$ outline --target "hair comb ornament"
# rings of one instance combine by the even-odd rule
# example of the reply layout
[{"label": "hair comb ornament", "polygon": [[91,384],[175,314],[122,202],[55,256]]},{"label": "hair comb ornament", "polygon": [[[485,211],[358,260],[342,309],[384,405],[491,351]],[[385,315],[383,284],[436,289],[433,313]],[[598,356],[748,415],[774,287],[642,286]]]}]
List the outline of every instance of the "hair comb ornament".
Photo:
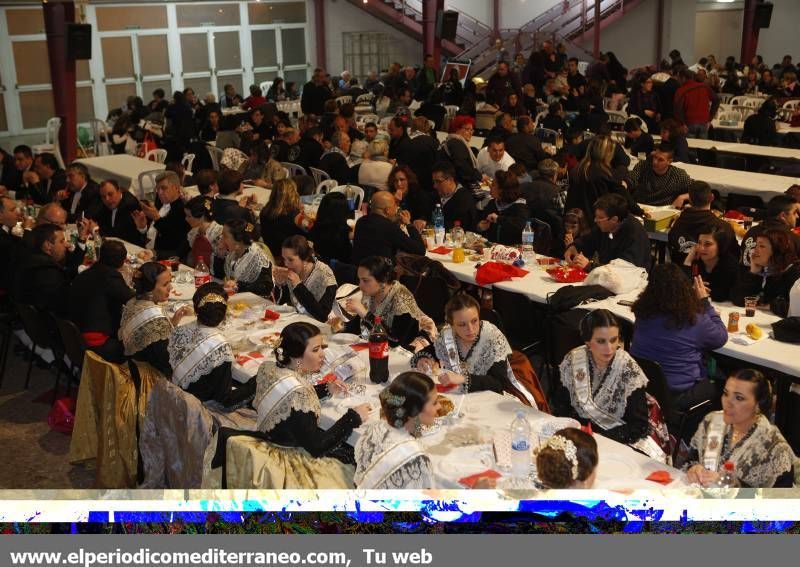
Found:
[{"label": "hair comb ornament", "polygon": [[249,233],[252,233],[254,230],[254,226],[253,224],[248,222],[245,226],[245,231]]},{"label": "hair comb ornament", "polygon": [[553,435],[547,442],[545,446],[547,448],[562,452],[567,460],[571,463],[571,476],[573,481],[578,479],[578,470],[577,449],[572,441],[560,435]]},{"label": "hair comb ornament", "polygon": [[380,399],[384,401],[389,405],[396,408],[400,408],[404,404],[406,400],[405,396],[401,396],[392,394],[387,387],[379,395]]},{"label": "hair comb ornament", "polygon": [[226,300],[219,294],[212,293],[203,297],[198,304],[198,308],[202,307],[209,303],[214,303],[227,304]]}]

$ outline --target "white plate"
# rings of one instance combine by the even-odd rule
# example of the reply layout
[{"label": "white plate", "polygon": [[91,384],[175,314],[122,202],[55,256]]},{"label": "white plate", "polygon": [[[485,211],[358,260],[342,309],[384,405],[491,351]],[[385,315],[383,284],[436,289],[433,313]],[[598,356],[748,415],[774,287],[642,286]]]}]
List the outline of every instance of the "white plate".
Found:
[{"label": "white plate", "polygon": [[357,335],[348,333],[338,333],[328,336],[328,342],[330,343],[344,345],[350,345],[358,343],[363,342],[361,338]]},{"label": "white plate", "polygon": [[260,330],[250,334],[247,337],[250,342],[257,347],[262,347],[269,348],[269,346],[261,341],[262,338],[269,335],[279,336],[281,332],[277,332],[271,329],[267,329],[265,330]]},{"label": "white plate", "polygon": [[624,457],[605,454],[598,463],[597,478],[616,480],[623,479],[634,479],[642,477],[640,468],[636,463]]},{"label": "white plate", "polygon": [[273,311],[281,314],[285,314],[296,313],[296,311],[294,307],[290,305],[271,305],[266,307]]},{"label": "white plate", "polygon": [[489,456],[485,450],[480,450],[478,446],[454,448],[449,454],[438,460],[435,466],[439,474],[446,479],[456,482],[461,478],[469,476],[486,471],[494,466],[493,459]]}]

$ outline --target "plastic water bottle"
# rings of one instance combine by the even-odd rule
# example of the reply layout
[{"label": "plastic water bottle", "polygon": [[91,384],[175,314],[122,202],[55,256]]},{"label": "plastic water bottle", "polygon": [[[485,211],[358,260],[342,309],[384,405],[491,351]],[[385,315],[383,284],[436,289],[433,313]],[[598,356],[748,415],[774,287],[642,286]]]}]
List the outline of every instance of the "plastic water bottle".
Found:
[{"label": "plastic water bottle", "polygon": [[523,411],[518,411],[515,418],[512,422],[510,427],[511,439],[511,459],[512,469],[511,474],[516,477],[525,478],[529,476],[531,463],[531,445],[530,441],[531,429]]},{"label": "plastic water bottle", "polygon": [[210,282],[211,278],[210,271],[208,267],[205,263],[203,256],[199,257],[194,270],[194,277],[195,287],[198,288],[204,284]]},{"label": "plastic water bottle", "polygon": [[522,257],[526,266],[531,267],[537,264],[536,256],[534,248],[534,232],[531,226],[531,222],[528,221],[522,233]]},{"label": "plastic water bottle", "polygon": [[441,205],[437,204],[432,216],[432,222],[434,229],[435,240],[437,244],[444,244],[445,238],[445,224],[444,217]]}]

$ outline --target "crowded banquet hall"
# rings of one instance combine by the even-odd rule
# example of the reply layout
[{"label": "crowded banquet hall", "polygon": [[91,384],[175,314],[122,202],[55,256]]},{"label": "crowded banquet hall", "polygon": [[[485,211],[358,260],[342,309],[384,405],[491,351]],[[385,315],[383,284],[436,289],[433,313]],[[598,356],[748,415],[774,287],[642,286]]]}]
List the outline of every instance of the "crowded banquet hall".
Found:
[{"label": "crowded banquet hall", "polygon": [[84,489],[655,490],[679,489],[694,495],[736,488],[793,488],[800,478],[800,91],[796,33],[785,23],[800,20],[800,3],[790,0],[689,0],[594,3],[583,0],[475,1],[292,0],[163,2],[41,0],[0,2],[0,408],[0,489]]}]

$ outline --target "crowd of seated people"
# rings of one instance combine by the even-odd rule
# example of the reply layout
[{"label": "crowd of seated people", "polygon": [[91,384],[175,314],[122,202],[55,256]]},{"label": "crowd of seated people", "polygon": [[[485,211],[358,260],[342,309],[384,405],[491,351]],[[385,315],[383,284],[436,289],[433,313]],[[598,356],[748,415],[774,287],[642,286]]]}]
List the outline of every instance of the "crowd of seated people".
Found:
[{"label": "crowd of seated people", "polygon": [[[792,470],[791,449],[769,420],[768,383],[758,371],[734,369],[726,376],[707,367],[707,354],[727,343],[728,333],[711,301],[742,305],[750,297],[782,318],[788,314],[790,290],[800,278],[800,239],[795,232],[800,206],[793,193],[772,198],[758,223],[738,242],[731,225],[717,214],[724,205],[707,184],[695,181],[676,162],[689,159],[687,137],[706,137],[718,104],[719,76],[737,83],[739,69],[676,65],[629,73],[611,52],[592,62],[584,76],[573,59],[557,58],[554,46],[546,41],[523,66],[500,60],[486,88],[454,78],[438,85],[430,56],[419,71],[394,65],[384,77],[368,77],[362,88],[353,76],[332,77],[319,68],[301,91],[302,116],[296,122],[276,105],[297,96],[293,87],[277,79],[266,94],[255,84],[245,99],[227,84],[218,101],[200,101],[190,88],[168,97],[158,89],[147,106],[133,99],[116,120],[110,139],[118,152],[139,136],[139,121],[162,113],[167,123],[162,142],[174,159],[229,132],[236,135],[217,172],[210,164],[194,166],[193,181],[199,196],[189,196],[183,174],[169,169],[156,178],[155,200],[139,199],[112,179],[95,179],[79,160],[62,169],[53,154],[36,155],[24,144],[0,155],[0,299],[7,310],[24,303],[75,322],[88,348],[110,362],[145,361],[201,402],[213,401],[226,408],[251,407],[258,412],[256,432],[275,446],[296,448],[318,485],[407,488],[431,485],[430,457],[416,439],[437,408],[431,377],[464,391],[525,392],[512,371],[510,342],[499,326],[482,319],[481,305],[469,295],[457,295],[441,307],[447,325],[441,330],[394,271],[397,254],[425,255],[425,232],[440,207],[447,231],[457,225],[494,243],[517,246],[529,221],[547,224],[552,232],[550,253],[587,272],[621,259],[648,272],[648,283],[631,308],[636,316],[629,353],[622,349],[621,324],[612,313],[599,310],[580,323],[581,343],[561,361],[560,380],[550,402],[555,413],[591,423],[606,436],[665,461],[675,416],[658,419],[639,357],[661,364],[672,410],[685,411],[708,399],[726,411],[698,416],[684,440],[691,443],[690,463],[707,462],[709,430],[721,428],[726,442],[717,460],[737,460],[745,485],[785,486]],[[285,327],[274,363],[265,363],[249,383],[232,382],[233,352],[221,328],[227,312],[227,290],[215,283],[198,288],[193,299],[194,322],[185,323],[189,309],[164,310],[173,274],[159,262],[146,262],[125,279],[126,248],[117,239],[153,250],[154,259],[176,258],[193,267],[202,256],[215,278],[355,335],[366,335],[379,316],[392,344],[415,353],[408,371],[397,376],[381,395],[382,419],[368,425],[355,449],[342,443],[369,418],[369,408],[353,407],[323,434],[319,427],[319,403],[342,386],[309,386],[308,377],[320,369],[324,347],[317,326],[299,323]],[[560,434],[540,459],[579,458],[573,476],[543,482],[553,487],[592,486],[597,449],[576,433]],[[670,206],[681,211],[669,235],[670,262],[655,265],[640,205]],[[779,72],[759,71],[760,91],[782,99],[800,94],[791,60]],[[605,98],[629,96],[624,145],[611,134]],[[349,320],[332,320],[343,265],[362,294],[343,303]],[[387,121],[358,123],[355,100],[340,105],[337,96],[373,95],[373,109]],[[774,142],[767,119],[775,115],[772,100],[747,129],[753,143]],[[269,412],[275,387],[291,387],[297,405],[283,416]],[[382,447],[399,441],[414,447],[405,463],[381,463]],[[497,113],[482,149],[473,146],[478,113]],[[310,211],[315,176],[324,174],[346,189],[319,195]],[[271,191],[261,210],[241,194],[245,182]],[[709,470],[691,464],[688,476],[704,486],[715,481]],[[564,144],[542,144],[536,122],[559,133]],[[78,274],[92,240],[104,239],[92,266]],[[346,188],[349,184],[364,190],[360,208]],[[281,162],[302,166],[308,175],[288,173]],[[41,207],[35,219],[20,208],[29,204]],[[459,105],[456,115],[444,114],[443,102]],[[429,123],[448,130],[440,142]],[[747,440],[755,437],[770,445],[764,451]]]}]

